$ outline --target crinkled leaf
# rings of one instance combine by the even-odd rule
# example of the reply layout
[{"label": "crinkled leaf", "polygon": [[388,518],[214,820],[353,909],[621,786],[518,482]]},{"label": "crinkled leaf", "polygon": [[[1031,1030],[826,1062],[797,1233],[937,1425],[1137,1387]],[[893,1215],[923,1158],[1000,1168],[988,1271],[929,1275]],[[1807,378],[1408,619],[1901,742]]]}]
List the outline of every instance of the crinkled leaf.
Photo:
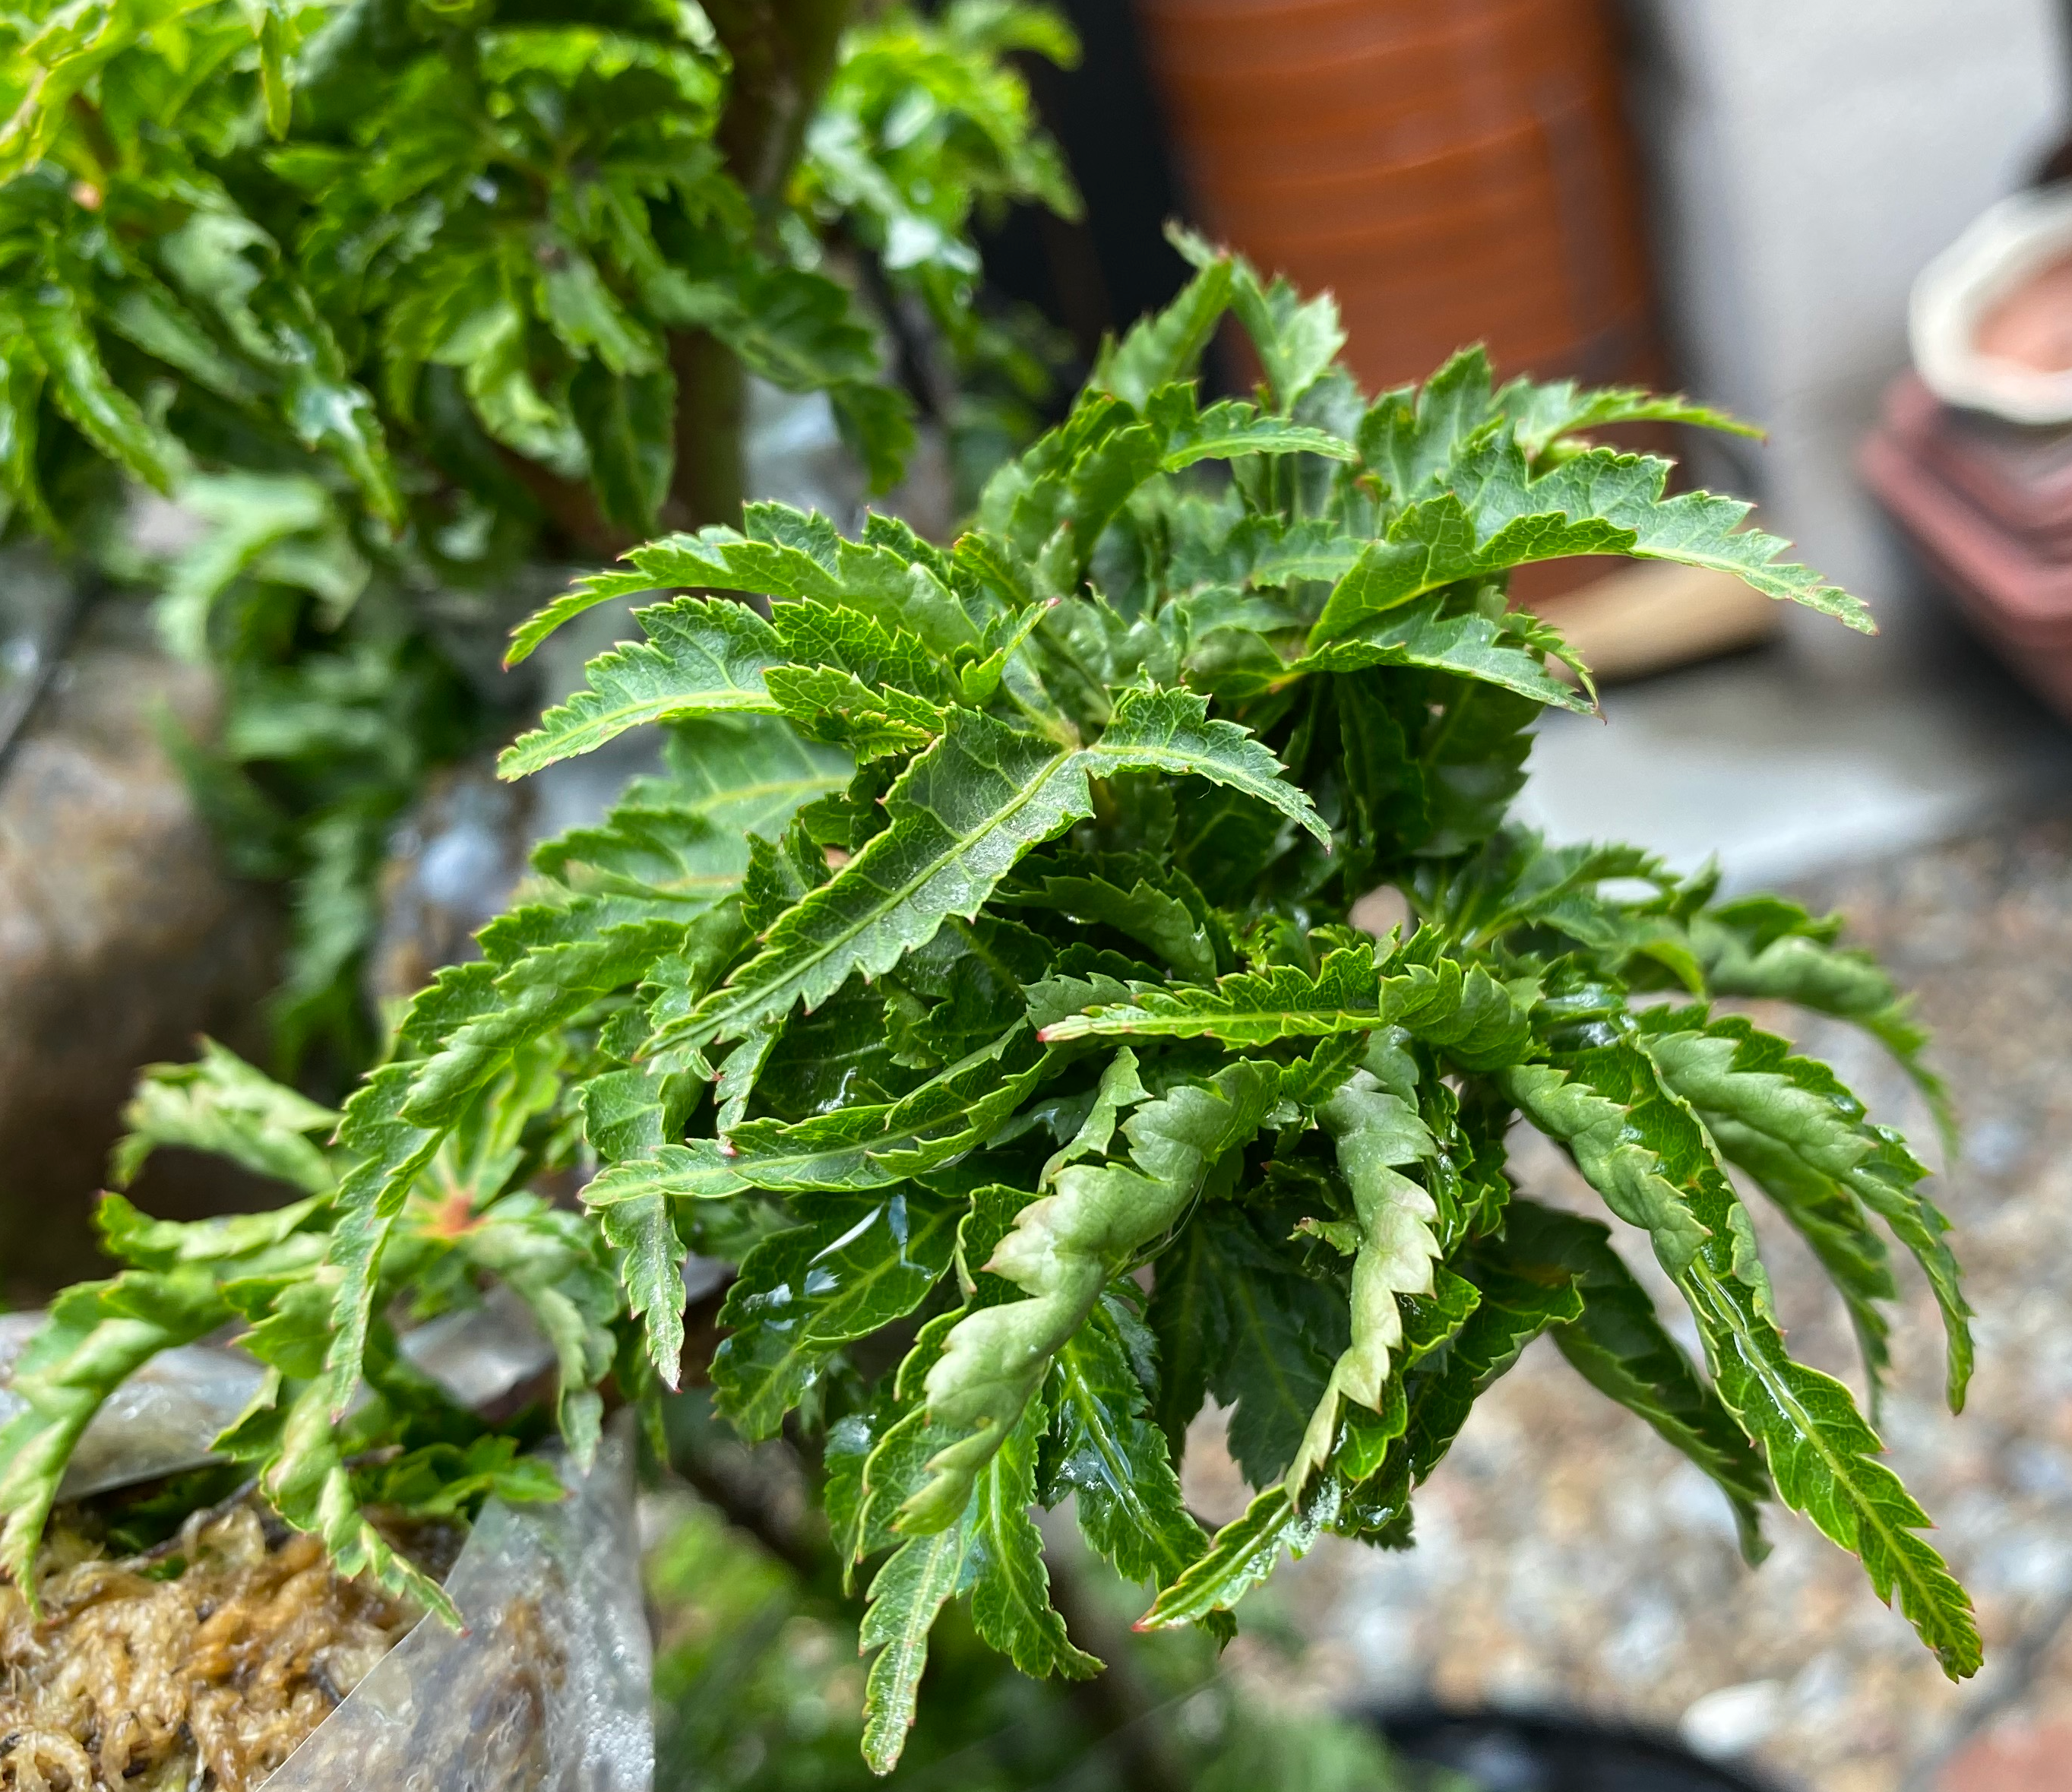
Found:
[{"label": "crinkled leaf", "polygon": [[[1762,1448],[1780,1497],[1862,1560],[1875,1591],[1899,1607],[1953,1678],[1976,1670],[1982,1652],[1969,1600],[1936,1552],[1918,1534],[1930,1521],[1890,1470],[1876,1459],[1883,1447],[1840,1383],[1790,1358],[1769,1310],[1766,1282],[1753,1259],[1745,1217],[1694,1114],[1661,1087],[1651,1061],[1633,1045],[1597,1046],[1563,1060],[1572,1087],[1589,1092],[1572,1110],[1581,1115],[1600,1103],[1619,1113],[1628,1142],[1621,1149],[1646,1160],[1643,1174],[1667,1190],[1702,1234],[1694,1250],[1671,1268],[1704,1337],[1716,1387],[1745,1432]],[[1601,1182],[1609,1161],[1601,1151],[1577,1151],[1577,1165],[1610,1202],[1622,1169]]]},{"label": "crinkled leaf", "polygon": [[776,703],[765,686],[764,672],[781,657],[775,633],[751,609],[726,600],[685,598],[635,612],[649,640],[625,645],[588,662],[584,689],[543,715],[541,727],[519,738],[499,759],[499,773],[507,778],[521,777],[563,759],[594,750],[631,727],[649,723],[724,712],[775,712]]},{"label": "crinkled leaf", "polygon": [[191,1063],[146,1066],[122,1115],[127,1131],[112,1155],[111,1175],[117,1184],[128,1186],[153,1150],[168,1145],[220,1155],[261,1176],[273,1177],[314,1194],[329,1191],[335,1179],[331,1164],[308,1135],[335,1129],[339,1116],[261,1073],[212,1040],[202,1039],[202,1057]]}]

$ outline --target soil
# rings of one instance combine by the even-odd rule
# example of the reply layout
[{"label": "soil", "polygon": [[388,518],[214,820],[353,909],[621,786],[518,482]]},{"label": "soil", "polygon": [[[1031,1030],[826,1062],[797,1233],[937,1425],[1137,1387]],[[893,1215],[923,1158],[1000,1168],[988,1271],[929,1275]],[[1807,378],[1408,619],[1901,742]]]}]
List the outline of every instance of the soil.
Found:
[{"label": "soil", "polygon": [[417,1621],[417,1610],[332,1571],[316,1538],[287,1530],[251,1502],[196,1514],[174,1540],[145,1555],[110,1559],[76,1530],[57,1529],[45,1547],[39,1620],[13,1588],[0,1588],[0,1787],[9,1792],[250,1792],[277,1768]]}]

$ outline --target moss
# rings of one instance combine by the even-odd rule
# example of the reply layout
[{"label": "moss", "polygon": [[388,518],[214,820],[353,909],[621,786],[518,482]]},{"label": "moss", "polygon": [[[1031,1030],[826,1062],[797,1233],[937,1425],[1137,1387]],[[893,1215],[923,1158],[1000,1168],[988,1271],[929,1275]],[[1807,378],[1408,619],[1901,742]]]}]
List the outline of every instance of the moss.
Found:
[{"label": "moss", "polygon": [[245,1792],[276,1769],[411,1626],[418,1613],[368,1584],[343,1580],[328,1566],[318,1539],[285,1528],[251,1502],[196,1514],[170,1542],[142,1555],[111,1558],[78,1526],[54,1534],[39,1583],[40,1620],[12,1588],[0,1589],[0,1785],[13,1792]]}]

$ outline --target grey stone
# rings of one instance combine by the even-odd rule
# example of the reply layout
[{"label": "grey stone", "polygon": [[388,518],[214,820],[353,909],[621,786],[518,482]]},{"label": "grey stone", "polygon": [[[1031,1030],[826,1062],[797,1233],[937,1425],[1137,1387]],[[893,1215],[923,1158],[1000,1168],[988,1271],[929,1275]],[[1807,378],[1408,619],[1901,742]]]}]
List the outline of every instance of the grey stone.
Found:
[{"label": "grey stone", "polygon": [[[109,599],[88,614],[58,674],[47,682],[0,766],[0,1296],[17,1301],[94,1268],[88,1213],[136,1069],[150,1061],[191,1056],[195,1035],[206,1031],[249,1053],[258,1050],[255,1011],[274,978],[280,928],[269,896],[224,875],[182,777],[160,742],[163,722],[205,730],[216,716],[216,689],[205,672],[174,662],[156,647],[142,607]],[[169,1217],[249,1201],[253,1192],[219,1168],[172,1157],[151,1170],[151,1205]]]}]

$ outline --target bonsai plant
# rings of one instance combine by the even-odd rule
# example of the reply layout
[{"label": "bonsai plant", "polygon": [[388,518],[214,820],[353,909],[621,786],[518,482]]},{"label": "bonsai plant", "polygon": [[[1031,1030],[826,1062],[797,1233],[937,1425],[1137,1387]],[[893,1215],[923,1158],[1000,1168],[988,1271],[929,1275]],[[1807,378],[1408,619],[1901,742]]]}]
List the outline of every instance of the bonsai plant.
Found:
[{"label": "bonsai plant", "polygon": [[[0,455],[8,529],[51,540],[91,573],[157,591],[161,630],[175,649],[224,666],[229,706],[217,749],[183,748],[238,871],[293,881],[294,934],[278,1013],[286,1065],[314,1037],[350,1073],[375,1044],[356,974],[375,920],[372,880],[396,818],[433,767],[504,739],[528,692],[492,678],[497,639],[565,575],[527,571],[614,554],[658,529],[738,521],[745,380],[825,394],[879,489],[898,479],[913,437],[912,402],[886,373],[888,336],[942,363],[924,391],[955,439],[977,445],[1018,426],[1046,373],[1019,336],[975,306],[974,212],[1027,199],[1070,212],[1077,201],[1008,53],[1075,54],[1053,15],[1014,0],[959,0],[932,22],[894,6],[853,22],[848,0],[730,0],[709,8],[634,0],[602,6],[302,0],[120,4],[85,10],[39,3],[0,15],[0,322],[7,341]],[[178,501],[130,526],[139,490]]]},{"label": "bonsai plant", "polygon": [[[1980,1665],[1973,1614],[1846,1387],[1787,1354],[1736,1168],[1807,1238],[1849,1304],[1873,1388],[1886,1360],[1889,1231],[1925,1268],[1947,1324],[1950,1403],[1960,1405],[1972,1357],[1956,1269],[1917,1160],[1821,1065],[1717,1003],[1760,995],[1858,1022],[1940,1101],[1903,997],[1836,929],[1779,898],[1730,899],[1629,847],[1549,845],[1508,821],[1541,710],[1593,701],[1554,631],[1505,599],[1510,569],[1560,554],[1615,553],[1716,566],[1861,628],[1868,617],[1719,496],[1663,494],[1666,463],[1589,445],[1589,428],[1634,416],[1725,424],[1683,400],[1492,379],[1479,350],[1370,401],[1338,366],[1335,310],[1182,235],[1199,271],[1177,300],[1106,352],[1067,419],[993,476],[971,529],[946,550],[879,516],[857,538],[778,505],[637,548],[520,628],[513,657],[617,594],[683,587],[503,758],[515,778],[645,725],[668,730],[667,770],[636,782],[608,818],[541,848],[536,884],[421,993],[335,1123],[222,1055],[154,1074],[138,1097],[138,1141],[204,1145],[296,1184],[302,1198],[274,1212],[171,1226],[108,1197],[101,1224],[121,1272],[60,1296],[14,1382],[28,1408],[0,1434],[0,1562],[25,1596],[68,1452],[109,1390],[162,1348],[236,1324],[269,1381],[223,1446],[339,1564],[439,1609],[442,1595],[371,1523],[364,1450],[460,1423],[400,1366],[397,1329],[500,1281],[529,1305],[558,1357],[554,1421],[580,1461],[610,1399],[649,1415],[688,1373],[744,1437],[799,1440],[840,1559],[868,1589],[865,1756],[882,1772],[898,1759],[939,1613],[962,1600],[977,1634],[1032,1676],[1096,1672],[1050,1601],[1034,1506],[1071,1502],[1090,1547],[1151,1594],[1140,1623],[1230,1633],[1245,1591],[1326,1531],[1388,1547],[1410,1542],[1413,1498],[1482,1392],[1539,1333],[1716,1481],[1754,1558],[1773,1497],[1855,1554],[1953,1676]],[[1519,1118],[1557,1142],[1618,1221],[1642,1233],[1696,1321],[1705,1363],[1689,1360],[1596,1221],[1531,1200],[1507,1171],[1507,1133]],[[1213,1394],[1256,1499],[1212,1537],[1186,1510],[1175,1469],[1189,1423]],[[1203,402],[1192,374],[1227,312],[1248,333],[1265,376],[1253,400]],[[717,1326],[684,1324],[686,1250],[734,1266]],[[1355,900],[1388,885],[1411,919],[1376,939],[1350,924]],[[412,1484],[434,1489],[454,1459],[425,1455]]]}]

